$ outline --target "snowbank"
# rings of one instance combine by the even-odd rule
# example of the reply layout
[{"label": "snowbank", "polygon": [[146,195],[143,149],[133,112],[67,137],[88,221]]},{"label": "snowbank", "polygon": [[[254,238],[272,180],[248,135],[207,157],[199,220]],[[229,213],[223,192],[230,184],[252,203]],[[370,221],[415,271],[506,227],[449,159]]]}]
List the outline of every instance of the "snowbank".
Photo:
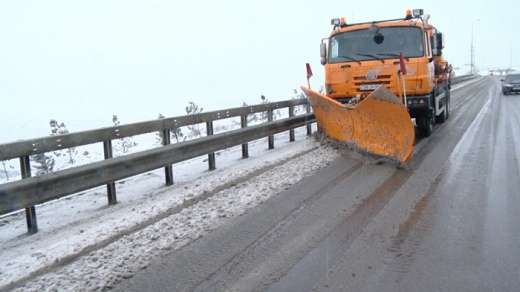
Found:
[{"label": "snowbank", "polygon": [[[296,130],[297,142],[288,144],[287,132],[276,136],[277,150],[267,151],[265,138],[250,144],[251,159],[241,160],[239,146],[219,153],[217,157],[217,171],[206,172],[205,156],[174,165],[176,184],[171,187],[164,187],[162,169],[128,179],[118,184],[118,198],[120,203],[111,207],[106,206],[105,188],[98,188],[73,197],[59,200],[37,207],[40,231],[37,235],[25,236],[25,219],[23,213],[0,219],[0,244],[3,248],[0,259],[3,264],[0,268],[0,287],[5,287],[10,283],[36,274],[43,274],[50,266],[59,268],[26,284],[23,288],[36,291],[49,290],[96,290],[109,287],[124,278],[130,277],[137,270],[147,265],[152,257],[160,255],[164,250],[175,249],[213,229],[228,220],[259,204],[285,187],[296,182],[316,169],[324,166],[338,155],[334,150],[327,148],[314,149],[319,145],[311,139],[305,139],[305,128]],[[71,260],[71,264],[59,267]]]}]

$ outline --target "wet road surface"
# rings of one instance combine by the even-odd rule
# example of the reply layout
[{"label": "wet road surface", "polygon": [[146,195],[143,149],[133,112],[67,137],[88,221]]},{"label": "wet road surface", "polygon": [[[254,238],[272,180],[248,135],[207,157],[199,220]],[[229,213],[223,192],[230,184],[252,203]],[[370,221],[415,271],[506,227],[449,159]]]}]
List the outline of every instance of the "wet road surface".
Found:
[{"label": "wet road surface", "polygon": [[398,169],[393,165],[381,164],[348,152],[329,166],[225,226],[158,260],[133,278],[121,283],[116,289],[122,291],[520,291],[520,165],[518,159],[520,152],[520,96],[501,96],[499,80],[487,77],[477,80],[452,92],[452,114],[447,122],[439,126],[430,138],[421,140],[416,146],[413,158],[406,169]]}]

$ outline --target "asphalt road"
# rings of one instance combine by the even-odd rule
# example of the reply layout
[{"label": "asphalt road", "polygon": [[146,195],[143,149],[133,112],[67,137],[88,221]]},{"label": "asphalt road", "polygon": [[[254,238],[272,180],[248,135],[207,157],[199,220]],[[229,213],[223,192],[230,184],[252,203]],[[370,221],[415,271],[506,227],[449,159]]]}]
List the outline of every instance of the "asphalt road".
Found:
[{"label": "asphalt road", "polygon": [[121,283],[116,289],[122,291],[520,291],[520,146],[520,96],[501,96],[499,80],[486,77],[452,92],[452,114],[447,122],[437,127],[433,135],[417,143],[413,157],[406,169],[397,169],[395,165],[377,163],[373,160],[346,151],[340,159],[243,216],[236,218],[229,224],[158,260],[132,278]]}]

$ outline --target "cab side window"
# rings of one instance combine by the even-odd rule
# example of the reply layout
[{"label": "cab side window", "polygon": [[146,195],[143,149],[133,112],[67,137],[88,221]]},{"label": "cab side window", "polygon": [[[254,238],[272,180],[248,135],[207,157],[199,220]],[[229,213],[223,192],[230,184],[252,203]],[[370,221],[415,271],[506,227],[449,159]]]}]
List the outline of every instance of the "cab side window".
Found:
[{"label": "cab side window", "polygon": [[424,34],[425,38],[424,36],[425,41],[426,53],[427,57],[432,57],[432,52],[430,38],[429,39],[428,34],[426,31]]}]

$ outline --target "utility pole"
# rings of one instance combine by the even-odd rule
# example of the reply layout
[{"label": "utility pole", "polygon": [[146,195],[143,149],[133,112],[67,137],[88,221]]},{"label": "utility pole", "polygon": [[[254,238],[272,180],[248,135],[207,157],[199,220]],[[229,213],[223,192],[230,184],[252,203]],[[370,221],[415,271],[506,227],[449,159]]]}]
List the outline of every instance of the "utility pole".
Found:
[{"label": "utility pole", "polygon": [[470,74],[473,75],[474,73],[474,22],[472,23],[471,36],[470,53]]},{"label": "utility pole", "polygon": [[475,23],[480,21],[480,19],[477,19],[472,22],[471,31],[471,35],[470,54],[470,74],[474,74],[475,72],[475,53],[474,34],[474,25]]}]

